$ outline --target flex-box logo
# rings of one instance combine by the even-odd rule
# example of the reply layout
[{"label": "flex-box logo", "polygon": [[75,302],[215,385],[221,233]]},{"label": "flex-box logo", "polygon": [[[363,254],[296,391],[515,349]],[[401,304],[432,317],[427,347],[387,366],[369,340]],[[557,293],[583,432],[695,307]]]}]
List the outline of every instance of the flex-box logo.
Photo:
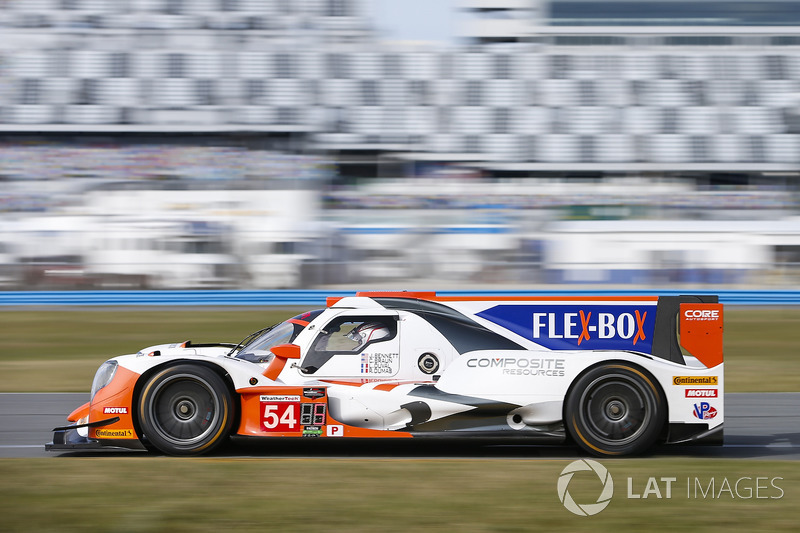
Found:
[{"label": "flex-box logo", "polygon": [[537,343],[552,349],[627,349],[649,353],[652,347],[652,338],[655,326],[656,305],[556,305],[512,305],[502,304],[477,314],[478,315]]}]

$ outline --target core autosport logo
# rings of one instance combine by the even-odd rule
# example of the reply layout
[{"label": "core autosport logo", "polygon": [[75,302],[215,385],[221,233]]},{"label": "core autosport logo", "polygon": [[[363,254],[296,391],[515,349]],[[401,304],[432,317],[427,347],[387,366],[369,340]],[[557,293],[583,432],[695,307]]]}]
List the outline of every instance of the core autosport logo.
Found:
[{"label": "core autosport logo", "polygon": [[688,321],[716,321],[720,319],[720,311],[717,309],[686,309],[684,312],[684,318]]},{"label": "core autosport logo", "polygon": [[[590,516],[595,515],[604,510],[609,504],[613,495],[614,486],[612,477],[605,467],[596,461],[585,459],[573,461],[562,470],[557,483],[557,490],[559,499],[566,509],[579,516]],[[595,502],[582,504],[576,503],[568,489],[575,473],[581,471],[590,471],[597,475],[602,484],[602,489]]]},{"label": "core autosport logo", "polygon": [[541,345],[553,349],[632,349],[649,353],[652,347],[652,339],[655,328],[655,307],[646,304],[636,305],[629,304],[581,305],[507,305],[503,304],[478,313],[478,315]]}]

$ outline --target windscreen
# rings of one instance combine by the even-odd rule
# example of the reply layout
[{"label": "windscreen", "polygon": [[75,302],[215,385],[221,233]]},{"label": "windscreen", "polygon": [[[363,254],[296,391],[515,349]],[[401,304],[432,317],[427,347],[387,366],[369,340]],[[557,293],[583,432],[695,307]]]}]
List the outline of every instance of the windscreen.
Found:
[{"label": "windscreen", "polygon": [[292,343],[302,330],[317,316],[323,311],[317,310],[298,315],[275,326],[269,329],[244,346],[235,357],[257,363],[262,363],[269,362],[273,356],[270,349],[276,346],[283,344]]}]

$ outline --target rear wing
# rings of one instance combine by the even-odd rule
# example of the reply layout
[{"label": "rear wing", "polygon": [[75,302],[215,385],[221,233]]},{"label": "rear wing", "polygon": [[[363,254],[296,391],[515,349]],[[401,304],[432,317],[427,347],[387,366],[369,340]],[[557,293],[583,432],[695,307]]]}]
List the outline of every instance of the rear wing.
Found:
[{"label": "rear wing", "polygon": [[681,296],[665,296],[659,297],[653,343],[651,354],[680,364],[684,363],[681,346],[709,369],[723,363],[723,305],[718,303],[717,295],[683,295]]}]

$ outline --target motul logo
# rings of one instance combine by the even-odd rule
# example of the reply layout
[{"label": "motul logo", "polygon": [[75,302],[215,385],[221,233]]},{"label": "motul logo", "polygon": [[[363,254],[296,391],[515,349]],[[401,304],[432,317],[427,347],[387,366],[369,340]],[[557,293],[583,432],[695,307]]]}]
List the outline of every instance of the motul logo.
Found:
[{"label": "motul logo", "polygon": [[697,309],[687,309],[684,313],[685,318],[688,320],[692,320],[713,321],[719,319],[719,310]]},{"label": "motul logo", "polygon": [[685,398],[714,398],[718,397],[718,389],[687,389],[685,392]]},{"label": "motul logo", "polygon": [[128,414],[128,410],[127,407],[105,407],[103,411],[104,414]]}]

